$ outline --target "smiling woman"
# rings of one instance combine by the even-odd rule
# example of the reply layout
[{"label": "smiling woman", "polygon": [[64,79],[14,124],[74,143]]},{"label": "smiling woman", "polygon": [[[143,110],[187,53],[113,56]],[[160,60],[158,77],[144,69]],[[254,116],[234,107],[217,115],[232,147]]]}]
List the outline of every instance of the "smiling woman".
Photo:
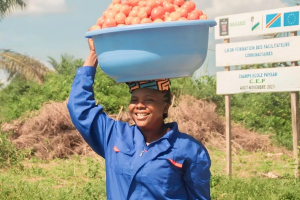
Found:
[{"label": "smiling woman", "polygon": [[129,111],[135,124],[131,126],[127,122],[116,121],[108,116],[103,110],[103,106],[95,104],[93,88],[94,79],[98,63],[97,57],[92,39],[89,39],[90,53],[84,64],[84,66],[78,69],[74,80],[69,98],[68,107],[72,121],[85,140],[92,148],[97,153],[105,159],[106,167],[106,184],[107,199],[128,199],[132,200],[143,199],[175,199],[180,200],[195,199],[210,200],[210,169],[211,163],[209,155],[205,147],[198,141],[189,135],[180,132],[176,122],[166,123],[164,121],[168,114],[168,110],[171,103],[170,80],[166,79],[140,81],[127,83],[131,94],[131,99],[129,103]]}]

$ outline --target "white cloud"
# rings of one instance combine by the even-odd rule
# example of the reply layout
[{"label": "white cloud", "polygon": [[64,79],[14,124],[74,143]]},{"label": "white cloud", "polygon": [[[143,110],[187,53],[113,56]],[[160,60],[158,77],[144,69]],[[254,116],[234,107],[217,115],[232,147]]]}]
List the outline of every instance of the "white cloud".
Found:
[{"label": "white cloud", "polygon": [[15,10],[12,15],[19,15],[17,16],[24,15],[40,15],[45,14],[62,13],[66,12],[67,8],[65,0],[30,0],[27,7],[24,9],[23,10],[19,9]]}]

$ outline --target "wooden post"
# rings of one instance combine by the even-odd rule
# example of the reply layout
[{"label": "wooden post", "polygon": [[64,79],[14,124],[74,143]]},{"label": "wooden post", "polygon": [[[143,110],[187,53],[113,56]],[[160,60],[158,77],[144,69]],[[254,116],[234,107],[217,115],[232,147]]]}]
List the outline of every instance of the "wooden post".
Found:
[{"label": "wooden post", "polygon": [[[295,160],[294,174],[295,178],[299,178],[299,168],[298,170],[299,164],[299,160],[298,149],[300,136],[299,133],[299,92],[297,91],[295,92],[291,92],[291,105],[292,123],[293,142],[293,157]],[[293,61],[292,63],[291,61],[291,66],[296,66],[297,64],[297,62]],[[291,36],[296,36],[297,34],[297,32],[291,32]]]},{"label": "wooden post", "polygon": [[[226,153],[227,157],[226,162],[227,160],[226,168],[228,176],[231,176],[232,174],[232,162],[231,145],[231,96],[229,95],[225,95],[225,107],[226,125]],[[225,66],[225,71],[230,71],[230,66]],[[228,43],[231,41],[228,39],[224,39],[224,43]]]}]

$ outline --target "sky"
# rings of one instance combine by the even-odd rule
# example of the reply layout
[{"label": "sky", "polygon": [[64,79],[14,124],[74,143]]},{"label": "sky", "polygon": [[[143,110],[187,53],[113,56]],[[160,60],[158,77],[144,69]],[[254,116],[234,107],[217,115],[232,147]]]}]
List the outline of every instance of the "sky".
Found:
[{"label": "sky", "polygon": [[[98,19],[111,2],[111,0],[90,0],[86,1],[80,0],[29,0],[29,6],[24,10],[17,10],[0,21],[0,49],[9,49],[22,54],[30,56],[50,66],[48,62],[49,56],[54,58],[59,62],[61,55],[66,54],[79,58],[85,59],[89,51],[86,38],[84,36],[88,28],[95,24]],[[261,11],[271,9],[283,8],[287,6],[280,0],[193,0],[196,4],[196,8],[202,10],[211,19],[221,16],[250,12]],[[200,69],[196,71],[195,76],[200,76],[204,74],[214,74],[218,71],[223,71],[224,69],[219,67],[215,67],[215,45],[219,43],[223,43],[223,40],[214,40],[214,28],[210,28],[209,37],[208,54],[205,62]],[[4,71],[0,71],[0,82],[6,80],[6,75]]]}]

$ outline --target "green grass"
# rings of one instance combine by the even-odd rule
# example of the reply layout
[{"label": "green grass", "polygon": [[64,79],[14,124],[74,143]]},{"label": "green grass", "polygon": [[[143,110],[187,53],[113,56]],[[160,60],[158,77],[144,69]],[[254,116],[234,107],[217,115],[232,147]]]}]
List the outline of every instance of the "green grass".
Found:
[{"label": "green grass", "polygon": [[[88,157],[74,156],[69,159],[56,159],[48,162],[36,159],[35,157],[22,161],[22,165],[18,165],[5,169],[0,170],[0,199],[26,200],[57,199],[61,200],[88,199],[106,199],[105,192],[105,169],[104,160],[99,157]],[[209,150],[212,161],[212,170],[211,189],[212,199],[223,200],[240,200],[300,200],[300,182],[293,177],[294,170],[293,165],[293,160],[289,155],[269,156],[264,152],[251,153],[247,152],[241,152],[237,155],[233,154],[232,158],[233,174],[230,179],[226,174],[226,155],[224,152],[214,149]],[[272,172],[280,176],[276,179],[272,179],[261,176],[261,173]]]},{"label": "green grass", "polygon": [[17,199],[21,200],[50,199],[68,200],[81,199],[106,199],[105,186],[105,178],[104,163],[102,159],[88,158],[81,158],[76,156],[71,159],[63,160],[54,160],[50,162],[46,162],[35,159],[24,161],[22,169],[16,167],[8,169],[0,173],[0,199]]}]

